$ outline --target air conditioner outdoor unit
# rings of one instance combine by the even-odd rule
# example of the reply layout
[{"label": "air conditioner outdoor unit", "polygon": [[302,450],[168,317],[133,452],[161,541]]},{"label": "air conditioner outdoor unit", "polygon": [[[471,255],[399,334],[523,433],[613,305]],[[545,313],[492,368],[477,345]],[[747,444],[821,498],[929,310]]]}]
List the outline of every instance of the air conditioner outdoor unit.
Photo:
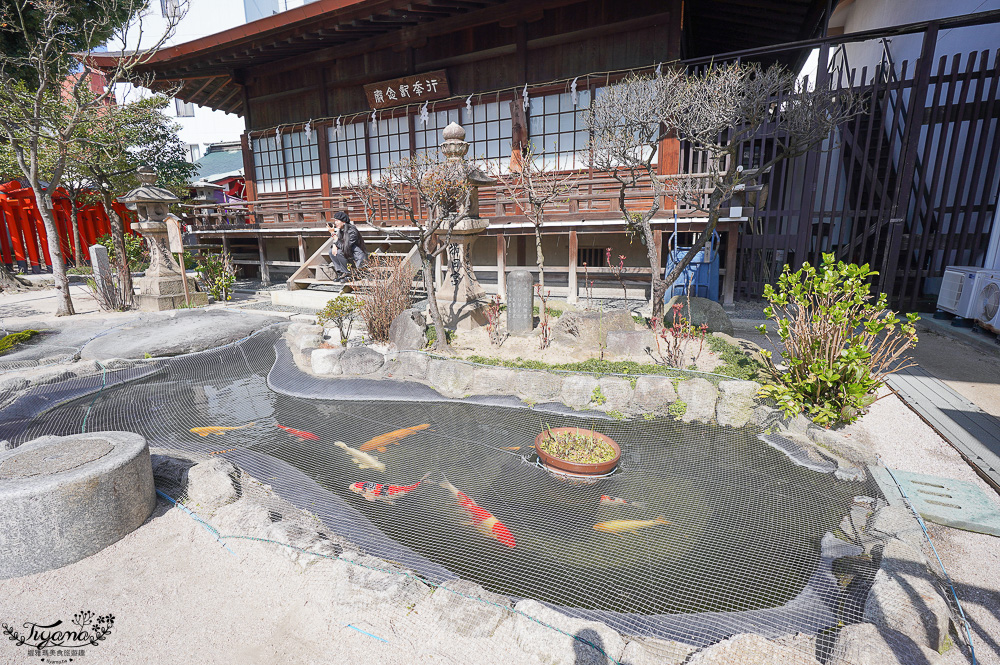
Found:
[{"label": "air conditioner outdoor unit", "polygon": [[937,308],[963,318],[972,318],[972,310],[976,294],[975,285],[977,275],[983,268],[964,266],[950,266],[945,269],[937,302]]},{"label": "air conditioner outdoor unit", "polygon": [[973,305],[973,315],[980,326],[1000,336],[1000,270],[983,270],[978,274],[976,293]]}]

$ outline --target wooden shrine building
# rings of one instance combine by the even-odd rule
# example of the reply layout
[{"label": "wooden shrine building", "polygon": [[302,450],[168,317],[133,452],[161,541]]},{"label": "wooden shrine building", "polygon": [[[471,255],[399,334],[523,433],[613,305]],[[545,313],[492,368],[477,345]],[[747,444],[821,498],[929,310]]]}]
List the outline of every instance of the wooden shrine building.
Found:
[{"label": "wooden shrine building", "polygon": [[[347,183],[371,175],[398,158],[438,149],[442,129],[453,120],[466,128],[470,159],[501,160],[509,158],[516,131],[524,131],[536,154],[563,168],[583,171],[580,188],[552,214],[545,232],[546,278],[556,296],[577,297],[586,262],[588,279],[610,276],[604,254],[625,255],[629,280],[649,280],[644,246],[626,234],[617,203],[616,183],[590,166],[585,115],[591,99],[630,71],[651,73],[661,63],[812,38],[822,31],[827,0],[720,0],[693,2],[686,0],[422,0],[321,0],[222,32],[162,50],[136,71],[137,76],[154,75],[160,89],[174,89],[181,100],[244,116],[247,130],[242,139],[248,203],[244,206],[193,211],[190,225],[202,242],[223,244],[247,273],[271,282],[286,279],[329,237],[323,224],[336,210],[348,210],[353,220],[365,219],[359,202],[351,198]],[[503,291],[505,270],[535,266],[531,224],[493,190],[480,190],[480,209],[491,225],[475,246],[473,261],[483,284]],[[683,209],[675,219],[672,203],[666,202],[654,224],[659,236],[702,229],[704,218]],[[738,222],[722,223],[723,299],[732,301]],[[665,141],[658,153],[661,174],[683,169],[676,141]],[[409,248],[382,241],[386,234],[361,226],[369,245],[399,252]],[[118,54],[95,55],[97,64]],[[799,58],[801,54],[785,52],[776,57]]]}]

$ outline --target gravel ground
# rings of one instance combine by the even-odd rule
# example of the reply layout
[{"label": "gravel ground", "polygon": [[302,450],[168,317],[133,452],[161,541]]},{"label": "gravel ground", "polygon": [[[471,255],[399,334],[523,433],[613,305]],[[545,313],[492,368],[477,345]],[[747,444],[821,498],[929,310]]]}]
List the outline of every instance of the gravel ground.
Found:
[{"label": "gravel ground", "polygon": [[[928,523],[928,531],[948,573],[954,582],[959,599],[971,624],[978,663],[985,665],[1000,665],[1000,538]],[[885,465],[890,468],[968,481],[977,485],[989,495],[1000,510],[1000,499],[992,488],[983,481],[952,447],[927,425],[895,395],[884,390],[885,396],[874,404],[864,419],[844,430],[877,451]],[[961,658],[957,649],[949,654],[948,663],[972,662]]]}]

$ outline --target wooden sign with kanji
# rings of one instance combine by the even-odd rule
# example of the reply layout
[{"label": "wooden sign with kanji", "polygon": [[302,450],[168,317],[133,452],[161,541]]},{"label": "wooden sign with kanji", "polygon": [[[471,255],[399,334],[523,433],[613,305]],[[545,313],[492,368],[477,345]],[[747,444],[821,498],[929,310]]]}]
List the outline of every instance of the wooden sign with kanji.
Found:
[{"label": "wooden sign with kanji", "polygon": [[418,102],[441,99],[451,96],[445,71],[441,70],[372,84],[365,85],[364,89],[371,108],[376,110]]}]

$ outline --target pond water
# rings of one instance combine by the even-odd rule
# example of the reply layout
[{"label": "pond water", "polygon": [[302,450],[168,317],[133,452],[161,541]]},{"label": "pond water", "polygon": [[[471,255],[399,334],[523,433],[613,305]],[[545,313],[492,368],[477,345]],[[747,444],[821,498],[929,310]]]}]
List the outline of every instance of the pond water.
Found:
[{"label": "pond water", "polygon": [[[584,415],[547,413],[539,410],[450,402],[348,401],[295,398],[270,391],[264,376],[274,356],[264,352],[251,362],[232,362],[233,357],[208,355],[162,364],[159,372],[62,403],[39,415],[0,422],[0,437],[20,442],[42,435],[124,428],[144,434],[153,446],[198,450],[248,449],[286,461],[353,506],[386,535],[461,577],[478,582],[490,591],[580,608],[645,614],[748,610],[779,606],[796,596],[817,569],[822,535],[835,529],[861,487],[792,464],[787,457],[756,439],[757,430],[682,423],[668,419],[618,421]],[[531,448],[535,435],[545,426],[580,426],[606,433],[620,444],[624,453],[617,473],[589,485],[558,478],[535,465]],[[478,531],[451,492],[441,486],[445,479],[504,525],[516,542],[513,548]],[[387,431],[427,425],[379,451],[370,450],[386,470],[361,469],[336,440],[356,449]],[[358,481],[408,486],[426,476],[419,486],[393,503],[369,501],[349,488]],[[594,524],[619,520],[651,521],[661,517],[670,523],[635,525],[620,533],[597,531]],[[189,430],[209,426],[242,427],[202,438]],[[602,495],[624,499],[629,505],[602,504]]]}]

